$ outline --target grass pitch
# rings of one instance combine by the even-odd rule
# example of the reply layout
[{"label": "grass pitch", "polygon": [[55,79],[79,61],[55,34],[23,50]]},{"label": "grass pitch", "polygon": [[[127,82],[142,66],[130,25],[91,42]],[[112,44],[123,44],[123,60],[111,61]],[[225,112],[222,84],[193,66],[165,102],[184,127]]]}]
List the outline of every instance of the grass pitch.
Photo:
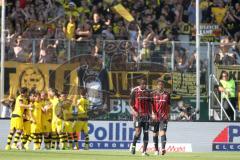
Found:
[{"label": "grass pitch", "polygon": [[167,153],[166,155],[162,156],[156,156],[152,154],[151,155],[147,157],[143,157],[140,153],[136,153],[136,155],[132,155],[127,151],[115,151],[111,150],[105,151],[96,151],[92,150],[88,151],[81,151],[83,150],[77,151],[25,151],[4,151],[0,150],[0,160],[61,160],[65,159],[72,160],[142,160],[140,159],[155,160],[159,159],[166,160],[239,160],[240,158],[240,153],[238,152],[226,152],[218,153],[220,152],[204,153]]}]

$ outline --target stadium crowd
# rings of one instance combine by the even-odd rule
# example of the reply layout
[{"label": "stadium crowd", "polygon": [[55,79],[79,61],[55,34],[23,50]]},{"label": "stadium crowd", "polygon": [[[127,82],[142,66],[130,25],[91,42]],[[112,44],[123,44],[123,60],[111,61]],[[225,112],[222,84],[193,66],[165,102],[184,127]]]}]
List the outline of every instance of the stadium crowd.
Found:
[{"label": "stadium crowd", "polygon": [[[70,48],[71,56],[77,56],[81,54],[91,54],[94,56],[101,56],[102,52],[102,40],[112,41],[115,40],[119,41],[124,40],[129,41],[132,45],[125,45],[123,48],[133,62],[166,62],[171,54],[171,47],[167,47],[168,41],[183,41],[180,35],[187,35],[187,42],[193,40],[194,36],[194,26],[196,17],[195,12],[195,1],[183,0],[140,0],[136,1],[130,0],[84,0],[80,1],[76,0],[11,0],[7,8],[7,27],[8,35],[6,60],[16,60],[22,62],[55,63],[62,63],[66,61],[68,49]],[[216,63],[221,64],[238,64],[237,58],[239,54],[238,44],[240,40],[239,35],[240,8],[238,0],[201,0],[200,4],[201,10],[201,23],[208,24],[215,24],[220,26],[221,38],[222,45],[216,50]],[[190,51],[186,48],[179,45],[175,50],[175,61],[176,69],[185,70],[192,69],[195,57],[194,51]],[[134,22],[128,22],[113,11],[112,7],[119,3],[128,8],[135,20]],[[217,37],[220,37],[219,32]]]}]

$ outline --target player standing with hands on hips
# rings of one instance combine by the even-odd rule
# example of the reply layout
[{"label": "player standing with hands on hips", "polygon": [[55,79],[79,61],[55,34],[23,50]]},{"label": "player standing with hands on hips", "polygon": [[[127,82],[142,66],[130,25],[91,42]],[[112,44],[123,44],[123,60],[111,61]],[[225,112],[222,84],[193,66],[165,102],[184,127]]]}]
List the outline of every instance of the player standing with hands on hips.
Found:
[{"label": "player standing with hands on hips", "polygon": [[131,151],[132,154],[136,154],[135,153],[136,144],[141,135],[142,129],[143,131],[143,141],[144,143],[142,155],[145,156],[149,155],[146,153],[149,137],[148,133],[149,125],[149,120],[151,112],[151,99],[150,95],[151,93],[147,88],[146,79],[141,79],[140,81],[140,85],[132,89],[130,96],[130,103],[133,116],[134,123],[135,133],[132,146]]},{"label": "player standing with hands on hips", "polygon": [[[153,132],[153,140],[155,147],[155,155],[159,155],[158,140],[158,134],[161,138],[161,153],[163,156],[166,152],[165,148],[167,139],[166,137],[167,125],[169,116],[170,108],[170,94],[166,91],[165,90],[164,85],[164,81],[160,79],[158,79],[157,82],[157,89],[152,92],[152,104],[152,118],[151,129]],[[160,133],[159,131],[160,129]]]}]

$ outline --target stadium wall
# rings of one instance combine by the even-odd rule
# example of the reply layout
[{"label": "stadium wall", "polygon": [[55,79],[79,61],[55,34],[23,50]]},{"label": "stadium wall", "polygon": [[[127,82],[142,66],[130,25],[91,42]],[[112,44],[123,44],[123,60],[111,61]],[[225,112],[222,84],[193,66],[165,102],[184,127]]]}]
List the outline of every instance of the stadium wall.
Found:
[{"label": "stadium wall", "polygon": [[[168,142],[167,150],[170,152],[201,152],[224,151],[240,151],[240,123],[210,122],[169,122],[167,134]],[[90,148],[95,149],[129,149],[133,138],[133,131],[134,133],[133,124],[131,121],[89,121]],[[1,126],[0,145],[0,149],[4,149],[7,139],[9,128],[10,120],[0,120]],[[150,142],[149,149],[152,150],[152,133],[150,133]],[[79,142],[83,146],[84,137],[82,135]]]}]

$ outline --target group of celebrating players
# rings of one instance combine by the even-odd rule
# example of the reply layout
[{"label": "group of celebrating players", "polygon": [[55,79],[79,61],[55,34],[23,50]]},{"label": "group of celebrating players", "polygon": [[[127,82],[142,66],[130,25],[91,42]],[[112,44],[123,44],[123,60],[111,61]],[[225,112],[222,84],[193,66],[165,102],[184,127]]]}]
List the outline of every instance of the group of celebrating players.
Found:
[{"label": "group of celebrating players", "polygon": [[[21,88],[17,97],[15,101],[15,106],[12,113],[10,125],[10,130],[7,141],[6,150],[15,149],[21,149],[28,150],[31,142],[33,141],[33,150],[48,149],[59,149],[63,150],[68,149],[79,149],[78,138],[79,132],[83,132],[85,136],[85,142],[84,149],[88,150],[89,146],[88,125],[87,119],[88,117],[87,112],[89,105],[89,101],[86,96],[87,90],[83,88],[81,91],[81,97],[77,101],[75,106],[71,99],[67,99],[67,94],[63,92],[59,94],[56,89],[49,89],[47,93],[46,92],[30,91],[26,88]],[[72,115],[75,115],[78,119],[72,120]]]},{"label": "group of celebrating players", "polygon": [[[157,87],[155,90],[151,91],[147,89],[147,82],[144,78],[140,80],[140,85],[132,89],[131,94],[130,103],[133,116],[135,130],[134,137],[131,149],[131,153],[135,155],[136,149],[136,144],[140,137],[143,130],[143,147],[142,156],[148,156],[147,149],[149,138],[149,130],[153,131],[153,139],[155,150],[155,155],[159,155],[161,153],[163,156],[166,152],[165,148],[167,139],[166,137],[167,125],[169,116],[170,108],[170,94],[165,90],[164,85],[164,81],[160,77],[157,81]],[[161,138],[161,151],[159,151],[158,142],[158,136],[162,137]]]}]

